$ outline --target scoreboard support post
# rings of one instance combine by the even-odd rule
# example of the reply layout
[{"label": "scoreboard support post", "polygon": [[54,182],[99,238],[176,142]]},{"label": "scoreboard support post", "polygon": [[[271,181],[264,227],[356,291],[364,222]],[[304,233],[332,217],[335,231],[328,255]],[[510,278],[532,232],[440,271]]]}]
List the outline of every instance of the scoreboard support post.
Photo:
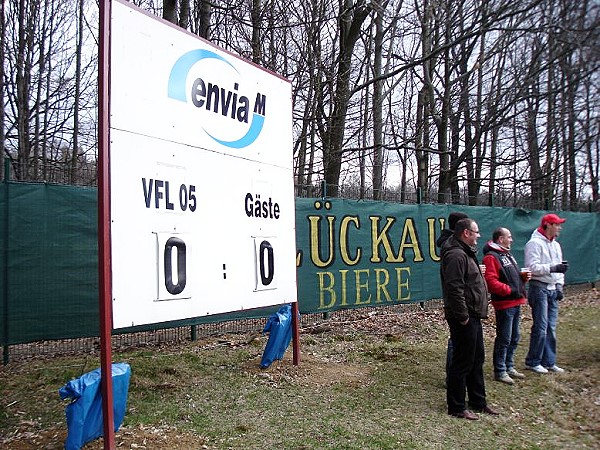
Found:
[{"label": "scoreboard support post", "polygon": [[98,75],[99,119],[98,204],[98,243],[99,265],[99,310],[101,353],[101,382],[103,425],[103,445],[105,450],[115,450],[112,373],[112,350],[111,345],[112,321],[110,220],[109,181],[109,77],[111,0],[102,0],[100,4],[99,17],[99,71]]},{"label": "scoreboard support post", "polygon": [[292,333],[293,365],[299,365],[300,359],[299,330],[299,320],[298,322],[299,313],[298,302],[294,302],[292,305]]}]

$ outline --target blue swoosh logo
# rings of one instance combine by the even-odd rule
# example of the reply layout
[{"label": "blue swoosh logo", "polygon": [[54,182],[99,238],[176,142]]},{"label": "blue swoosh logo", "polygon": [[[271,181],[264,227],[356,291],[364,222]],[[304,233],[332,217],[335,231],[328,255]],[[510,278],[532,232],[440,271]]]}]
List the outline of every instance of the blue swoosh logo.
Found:
[{"label": "blue swoosh logo", "polygon": [[250,127],[246,134],[241,138],[237,140],[233,141],[227,141],[219,139],[211,135],[208,131],[204,130],[212,139],[221,144],[228,147],[237,149],[242,148],[248,146],[254,142],[257,138],[260,133],[261,133],[265,118],[258,114],[254,113]]},{"label": "blue swoosh logo", "polygon": [[185,90],[187,77],[190,70],[194,64],[204,59],[216,59],[225,63],[238,73],[237,69],[223,57],[211,51],[202,49],[197,49],[186,53],[178,59],[171,70],[168,85],[168,97],[187,103],[187,99]]},{"label": "blue swoosh logo", "polygon": [[[209,50],[203,49],[198,49],[187,52],[178,59],[171,70],[168,83],[168,97],[180,101],[187,103],[187,98],[185,89],[187,77],[192,67],[198,62],[205,59],[216,59],[225,63],[239,74],[238,70],[228,61],[221,56]],[[261,132],[265,121],[264,116],[254,113],[250,126],[246,134],[239,139],[232,141],[228,141],[220,139],[212,135],[206,129],[202,129],[216,142],[230,148],[238,149],[246,147],[250,145],[257,139]]]}]

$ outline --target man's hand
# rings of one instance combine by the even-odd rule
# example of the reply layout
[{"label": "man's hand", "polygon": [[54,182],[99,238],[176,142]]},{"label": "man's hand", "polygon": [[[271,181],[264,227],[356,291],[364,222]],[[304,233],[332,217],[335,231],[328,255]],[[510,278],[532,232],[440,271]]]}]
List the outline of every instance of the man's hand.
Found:
[{"label": "man's hand", "polygon": [[568,262],[562,262],[564,263],[557,264],[550,267],[550,272],[553,273],[564,273],[568,270],[569,266]]}]

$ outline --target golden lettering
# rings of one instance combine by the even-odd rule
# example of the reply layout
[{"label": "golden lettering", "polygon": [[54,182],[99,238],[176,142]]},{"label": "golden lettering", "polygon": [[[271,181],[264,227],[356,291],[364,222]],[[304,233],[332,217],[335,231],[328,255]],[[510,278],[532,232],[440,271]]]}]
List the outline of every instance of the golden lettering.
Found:
[{"label": "golden lettering", "polygon": [[[387,289],[387,286],[390,280],[389,273],[387,269],[374,269],[376,278],[376,303],[383,303],[382,296],[382,292],[386,301],[391,302],[392,300],[390,295]],[[380,275],[384,275],[384,280],[382,283]]]},{"label": "golden lettering", "polygon": [[386,262],[390,263],[399,262],[403,262],[395,256],[389,239],[387,233],[394,223],[396,218],[388,217],[386,223],[380,233],[379,230],[379,223],[380,217],[370,216],[371,222],[372,255],[370,261],[373,263],[378,263],[383,261],[379,255],[379,246],[383,244],[386,254]]},{"label": "golden lettering", "polygon": [[[371,295],[369,291],[369,282],[368,278],[370,270],[368,269],[359,269],[354,271],[356,279],[356,300],[354,304],[357,305],[369,304],[371,299]],[[362,297],[361,293],[362,289],[366,289],[369,294],[367,299],[363,301],[361,298]],[[367,274],[367,282],[361,282],[361,274]]]},{"label": "golden lettering", "polygon": [[357,229],[360,229],[360,225],[359,218],[355,216],[348,216],[343,218],[340,224],[340,247],[341,257],[343,261],[346,265],[351,266],[358,264],[361,258],[361,254],[362,250],[359,246],[356,251],[356,255],[355,259],[350,257],[348,248],[349,242],[349,232],[348,228],[350,223],[353,223]]},{"label": "golden lettering", "polygon": [[348,270],[340,270],[341,280],[341,301],[340,305],[342,306],[346,306],[348,305],[347,300],[347,276]]},{"label": "golden lettering", "polygon": [[[390,271],[384,268],[372,269],[339,270],[339,276],[334,272],[317,272],[319,289],[319,310],[331,309],[337,306],[346,307],[371,305],[373,297],[376,304],[409,301],[411,297],[409,280],[411,275],[411,267],[395,267],[395,277],[390,276]],[[354,297],[351,303],[347,300],[352,294]],[[354,289],[353,293],[348,291],[348,283],[350,283],[350,290]]]},{"label": "golden lettering", "polygon": [[[334,306],[336,302],[336,294],[334,288],[335,283],[335,279],[333,273],[329,272],[318,272],[317,274],[319,278],[319,309],[326,309],[330,308]],[[330,300],[328,304],[325,303],[325,295],[328,293],[330,296]],[[329,283],[326,287],[325,283],[325,278],[328,278]]]},{"label": "golden lettering", "polygon": [[[410,292],[409,281],[411,273],[410,267],[396,267],[397,282],[398,290],[397,301],[405,301],[410,300],[411,297]],[[406,288],[407,295],[405,296],[402,295],[402,288]],[[404,273],[407,275],[405,280],[403,282],[402,275]]]},{"label": "golden lettering", "polygon": [[413,262],[422,262],[424,259],[420,248],[416,230],[413,218],[408,218],[405,222],[402,236],[401,240],[401,244],[399,248],[398,254],[399,258],[398,262],[405,262],[404,253],[407,248],[412,249],[414,253]]},{"label": "golden lettering", "polygon": [[[435,262],[439,262],[441,258],[436,251],[436,247],[435,243],[437,239],[435,231],[435,226],[436,218],[427,218],[428,225],[429,243],[429,254],[431,259]],[[444,226],[445,219],[441,218],[440,220],[440,230],[442,230]]]},{"label": "golden lettering", "polygon": [[326,260],[321,259],[320,251],[321,245],[320,221],[323,218],[319,216],[310,216],[308,217],[310,224],[310,248],[311,260],[316,267],[323,268],[330,266],[333,262],[335,253],[334,246],[334,224],[336,217],[334,216],[326,216],[328,227],[328,256]]}]

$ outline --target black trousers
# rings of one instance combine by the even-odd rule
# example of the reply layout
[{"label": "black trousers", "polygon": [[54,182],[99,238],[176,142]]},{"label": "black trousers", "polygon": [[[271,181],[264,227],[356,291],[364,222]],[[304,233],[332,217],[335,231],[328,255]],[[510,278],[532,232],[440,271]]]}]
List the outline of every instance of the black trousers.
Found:
[{"label": "black trousers", "polygon": [[470,317],[467,325],[461,325],[456,319],[448,319],[449,328],[453,347],[452,362],[449,369],[447,383],[447,401],[449,414],[459,413],[467,409],[465,399],[468,392],[469,407],[476,410],[484,408],[486,404],[486,398],[483,371],[485,356],[481,319]]}]

